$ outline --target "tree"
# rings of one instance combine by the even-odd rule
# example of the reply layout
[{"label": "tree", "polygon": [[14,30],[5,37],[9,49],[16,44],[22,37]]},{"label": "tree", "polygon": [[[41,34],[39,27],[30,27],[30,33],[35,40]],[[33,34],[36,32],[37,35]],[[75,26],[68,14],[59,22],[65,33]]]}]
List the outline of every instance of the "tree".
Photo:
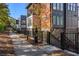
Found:
[{"label": "tree", "polygon": [[9,21],[11,26],[14,27],[15,27],[16,23],[16,19],[12,18],[14,17],[9,17]]},{"label": "tree", "polygon": [[46,7],[46,4],[44,3],[33,3],[29,8],[30,13],[34,14],[33,15],[33,29],[36,31],[37,28],[37,33],[36,34],[38,38],[37,39],[35,38],[36,40],[40,39],[39,40],[41,43],[42,41],[41,37],[43,32],[41,32],[41,27],[42,19],[43,19],[42,15],[45,11]]},{"label": "tree", "polygon": [[[43,4],[39,3],[34,3],[30,9],[29,7],[30,12],[33,13],[34,16],[36,20],[34,20],[33,27],[39,29],[37,30],[41,30],[41,26],[42,14],[45,10],[46,7],[45,4],[41,3]],[[39,22],[34,22],[37,21]]]},{"label": "tree", "polygon": [[[4,3],[0,3],[0,27],[3,28],[7,27],[10,23],[9,18],[9,12],[8,5]],[[5,25],[5,26],[4,27],[4,25]],[[0,28],[0,30],[1,30],[1,29]]]},{"label": "tree", "polygon": [[9,12],[8,5],[4,3],[0,3],[0,21],[4,23],[5,25],[6,23],[6,27],[9,23],[9,17],[8,19],[9,15]]},{"label": "tree", "polygon": [[4,31],[5,27],[4,29],[5,25],[4,23],[0,23],[0,32]]}]

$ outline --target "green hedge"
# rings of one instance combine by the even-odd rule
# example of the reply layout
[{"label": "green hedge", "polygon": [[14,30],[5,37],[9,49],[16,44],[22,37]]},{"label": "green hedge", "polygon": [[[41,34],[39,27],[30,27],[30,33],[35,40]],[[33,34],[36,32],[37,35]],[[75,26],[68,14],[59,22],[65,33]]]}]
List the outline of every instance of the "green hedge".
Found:
[{"label": "green hedge", "polygon": [[5,24],[4,23],[0,23],[0,32],[3,32],[5,29]]}]

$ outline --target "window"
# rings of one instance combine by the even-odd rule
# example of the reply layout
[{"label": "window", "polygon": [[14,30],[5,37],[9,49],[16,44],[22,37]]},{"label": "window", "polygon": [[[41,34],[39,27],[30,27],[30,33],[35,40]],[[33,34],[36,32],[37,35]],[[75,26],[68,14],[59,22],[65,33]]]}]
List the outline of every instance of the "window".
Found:
[{"label": "window", "polygon": [[63,23],[63,16],[61,16],[60,19],[60,25],[63,25],[64,21]]},{"label": "window", "polygon": [[59,26],[63,25],[63,16],[53,16],[53,24],[56,25],[61,25]]},{"label": "window", "polygon": [[70,6],[71,4],[71,11],[73,11],[73,4],[71,2]]},{"label": "window", "polygon": [[63,3],[53,3],[53,9],[57,10],[55,9],[60,10],[62,11],[63,9]]},{"label": "window", "polygon": [[26,20],[21,20],[21,24],[26,24]]},{"label": "window", "polygon": [[56,16],[53,16],[53,24],[56,25]]},{"label": "window", "polygon": [[69,11],[69,8],[70,10],[69,4],[67,4],[68,6],[67,5]]},{"label": "window", "polygon": [[[79,16],[79,11],[78,12],[78,18]],[[79,10],[79,6],[78,9]],[[79,22],[79,21],[78,20],[78,22]]]},{"label": "window", "polygon": [[57,18],[57,25],[60,25],[60,19],[58,15]]},{"label": "window", "polygon": [[57,3],[57,10],[60,10],[60,3]]},{"label": "window", "polygon": [[53,3],[53,9],[56,9],[56,3]]},{"label": "window", "polygon": [[32,12],[31,10],[27,10],[27,16],[29,16],[33,13]]},{"label": "window", "polygon": [[72,11],[76,11],[76,4],[74,3],[68,3],[68,10]]},{"label": "window", "polygon": [[69,11],[70,9],[71,11],[71,4],[70,3],[66,4],[69,6],[67,6]]},{"label": "window", "polygon": [[73,11],[77,10],[76,9],[76,5],[77,4],[73,3]]},{"label": "window", "polygon": [[28,26],[29,26],[33,25],[31,23],[31,18],[28,18]]},{"label": "window", "polygon": [[63,11],[63,3],[60,3],[60,10]]}]

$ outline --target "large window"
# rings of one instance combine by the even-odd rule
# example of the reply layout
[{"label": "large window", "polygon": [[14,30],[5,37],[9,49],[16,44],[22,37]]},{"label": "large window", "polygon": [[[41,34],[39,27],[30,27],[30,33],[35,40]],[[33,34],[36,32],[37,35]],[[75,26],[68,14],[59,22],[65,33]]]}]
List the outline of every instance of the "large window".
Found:
[{"label": "large window", "polygon": [[56,9],[56,5],[58,4],[54,3],[53,4],[53,9]]},{"label": "large window", "polygon": [[76,5],[77,4],[73,3],[73,11],[76,11]]},{"label": "large window", "polygon": [[56,25],[56,16],[53,16],[53,24]]},{"label": "large window", "polygon": [[73,11],[73,4],[71,2],[70,6],[71,4],[71,11]]},{"label": "large window", "polygon": [[71,11],[71,4],[70,3],[66,4],[69,6],[67,6],[69,11],[70,9]]},{"label": "large window", "polygon": [[60,10],[63,11],[63,3],[60,3]]},{"label": "large window", "polygon": [[60,3],[57,3],[57,10],[60,10]]},{"label": "large window", "polygon": [[60,18],[61,17],[57,16],[57,25],[60,25]]},{"label": "large window", "polygon": [[56,25],[61,25],[59,26],[63,25],[63,16],[53,16],[53,24]]},{"label": "large window", "polygon": [[67,8],[68,6],[68,10],[72,11],[76,11],[76,4],[74,3],[68,3],[67,6],[68,4]]},{"label": "large window", "polygon": [[31,23],[31,18],[28,18],[28,26],[29,26],[33,25]]},{"label": "large window", "polygon": [[60,25],[63,25],[64,24],[63,17],[64,16],[60,16]]},{"label": "large window", "polygon": [[62,12],[63,8],[63,3],[53,3],[53,9],[56,10],[61,10]]}]

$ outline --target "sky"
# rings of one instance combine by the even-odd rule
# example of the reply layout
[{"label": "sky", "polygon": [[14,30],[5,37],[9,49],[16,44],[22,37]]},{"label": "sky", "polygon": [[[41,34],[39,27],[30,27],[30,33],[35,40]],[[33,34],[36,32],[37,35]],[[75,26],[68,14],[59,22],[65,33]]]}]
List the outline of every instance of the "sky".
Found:
[{"label": "sky", "polygon": [[16,19],[19,19],[20,17],[20,15],[27,15],[27,10],[25,9],[28,4],[24,3],[8,3],[8,7],[10,11],[10,16]]}]

